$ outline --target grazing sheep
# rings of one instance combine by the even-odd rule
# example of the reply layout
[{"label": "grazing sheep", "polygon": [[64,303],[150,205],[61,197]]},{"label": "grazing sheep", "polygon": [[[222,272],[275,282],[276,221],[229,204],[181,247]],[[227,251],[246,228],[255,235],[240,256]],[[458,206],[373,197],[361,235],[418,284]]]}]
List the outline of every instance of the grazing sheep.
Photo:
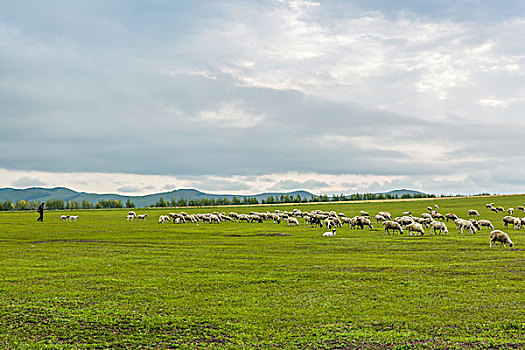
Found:
[{"label": "grazing sheep", "polygon": [[508,208],[507,211],[509,214],[510,215],[512,215],[514,211],[514,208]]},{"label": "grazing sheep", "polygon": [[78,215],[75,216],[71,215],[73,216],[69,216],[69,221],[77,221],[79,217]]},{"label": "grazing sheep", "polygon": [[412,217],[408,216],[403,216],[401,217],[397,217],[393,220],[401,225],[406,228],[406,226],[414,222],[414,220]]},{"label": "grazing sheep", "polygon": [[519,212],[520,210],[525,212],[525,210],[524,206],[518,206],[517,209]]},{"label": "grazing sheep", "polygon": [[476,228],[472,222],[468,220],[460,219],[456,219],[455,222],[456,228],[460,231],[459,233],[463,234],[463,230],[466,229],[470,231],[472,232],[470,233],[476,234],[477,232]]},{"label": "grazing sheep", "polygon": [[469,209],[471,210],[468,210],[468,215],[469,217],[474,216],[480,217],[478,216],[480,216],[477,210],[473,209]]},{"label": "grazing sheep", "polygon": [[[509,229],[508,228],[508,224],[512,224],[515,229],[515,227],[517,222],[516,219],[518,219],[511,216],[504,216],[502,220],[504,224],[505,228]],[[518,218],[519,224],[519,226],[521,226],[521,222]]]},{"label": "grazing sheep", "polygon": [[437,204],[435,204],[434,207],[437,211],[439,208]]},{"label": "grazing sheep", "polygon": [[385,227],[385,234],[388,234],[390,230],[399,232],[399,234],[403,234],[403,230],[400,224],[394,221],[386,221],[382,223]]},{"label": "grazing sheep", "polygon": [[136,217],[134,215],[127,215],[127,221],[131,221]]},{"label": "grazing sheep", "polygon": [[481,230],[481,228],[477,220],[473,219],[469,219],[477,230]]},{"label": "grazing sheep", "polygon": [[389,220],[393,219],[392,218],[391,214],[388,212],[382,212],[384,211],[378,213],[378,215],[380,215]]},{"label": "grazing sheep", "polygon": [[447,223],[450,220],[454,221],[458,219],[457,215],[452,213],[447,213],[445,216]]},{"label": "grazing sheep", "polygon": [[422,219],[423,218],[432,218],[432,215],[429,213],[425,213],[427,212],[421,214]]},{"label": "grazing sheep", "polygon": [[160,215],[159,218],[158,223],[161,224],[166,222],[170,222],[171,220],[170,216],[164,215]]},{"label": "grazing sheep", "polygon": [[135,217],[136,216],[138,215],[133,211],[128,211],[128,215],[131,215]]},{"label": "grazing sheep", "polygon": [[65,221],[69,219],[69,215],[63,215],[60,217],[60,221],[61,220]]},{"label": "grazing sheep", "polygon": [[513,242],[512,242],[507,234],[499,230],[495,230],[490,233],[490,241],[489,246],[492,247],[493,242],[496,247],[496,242],[500,242],[505,248],[507,243],[511,247],[515,246]]},{"label": "grazing sheep", "polygon": [[366,217],[360,216],[356,218],[356,224],[354,224],[358,226],[362,229],[364,229],[364,226],[368,226],[372,231],[373,229],[373,225],[372,225],[370,220]]},{"label": "grazing sheep", "polygon": [[325,237],[335,236],[336,235],[335,231],[335,227],[333,230],[332,228],[332,231],[325,232],[323,235]]},{"label": "grazing sheep", "polygon": [[147,214],[142,214],[144,215],[138,215],[136,216],[137,220],[146,220]]},{"label": "grazing sheep", "polygon": [[499,211],[504,212],[505,210],[502,206],[498,206],[496,209]]},{"label": "grazing sheep", "polygon": [[498,209],[494,207],[490,207],[492,208],[490,210],[495,212],[498,213]]},{"label": "grazing sheep", "polygon": [[288,225],[297,226],[299,226],[299,220],[298,222],[297,218],[293,217],[289,217],[287,220]]},{"label": "grazing sheep", "polygon": [[369,217],[370,216],[368,212],[364,211],[360,211],[360,216],[367,217]]},{"label": "grazing sheep", "polygon": [[333,217],[328,217],[330,218],[325,219],[325,225],[328,229],[337,227],[339,225]]},{"label": "grazing sheep", "polygon": [[411,216],[412,212],[410,211],[405,211],[407,212],[403,212],[403,216]]},{"label": "grazing sheep", "polygon": [[211,214],[209,217],[209,223],[211,224],[212,222],[216,222],[218,225],[221,221],[218,215],[214,214]]},{"label": "grazing sheep", "polygon": [[431,233],[433,230],[434,234],[437,234],[438,229],[440,235],[442,231],[444,234],[448,234],[448,229],[445,223],[437,221],[434,221],[430,224],[431,228]]},{"label": "grazing sheep", "polygon": [[425,234],[425,232],[422,225],[418,223],[414,222],[406,226],[406,228],[408,231],[408,235],[412,235],[412,232],[415,232],[420,234],[421,236]]},{"label": "grazing sheep", "polygon": [[381,215],[378,214],[374,216],[374,217],[376,221],[376,223],[381,222],[383,222],[387,220],[386,218]]},{"label": "grazing sheep", "polygon": [[429,212],[429,213],[433,211],[432,207],[430,206],[428,206],[427,209]]},{"label": "grazing sheep", "polygon": [[491,208],[493,207],[493,203],[487,203],[486,205],[485,203],[485,207],[490,209]]},{"label": "grazing sheep", "polygon": [[494,230],[494,226],[492,224],[489,220],[479,220],[478,223],[481,231],[482,226],[483,227],[487,227],[493,230]]},{"label": "grazing sheep", "polygon": [[432,214],[432,218],[434,219],[438,219],[445,220],[445,217],[441,214],[437,212],[433,212]]}]

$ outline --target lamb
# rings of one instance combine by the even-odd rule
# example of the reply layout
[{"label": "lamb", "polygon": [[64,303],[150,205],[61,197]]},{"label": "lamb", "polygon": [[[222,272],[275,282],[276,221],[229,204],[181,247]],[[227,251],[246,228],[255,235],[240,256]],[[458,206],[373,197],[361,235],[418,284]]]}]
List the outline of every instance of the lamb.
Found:
[{"label": "lamb", "polygon": [[69,219],[69,215],[63,215],[60,217],[60,221],[61,220],[65,221]]},{"label": "lamb", "polygon": [[128,211],[128,216],[132,216],[135,217],[138,215],[133,211]]},{"label": "lamb", "polygon": [[333,230],[332,228],[332,231],[325,232],[323,235],[325,237],[335,236],[336,235],[335,231],[335,227]]},{"label": "lamb", "polygon": [[407,212],[403,212],[403,216],[411,216],[412,212],[410,211],[405,211]]},{"label": "lamb", "polygon": [[476,234],[477,231],[472,221],[462,219],[458,219],[456,220],[455,221],[456,227],[459,231],[460,229],[460,233],[463,234],[463,230],[466,229],[470,231],[474,234]]},{"label": "lamb", "polygon": [[509,244],[510,248],[514,246],[514,243],[512,242],[507,234],[499,230],[495,230],[490,233],[490,241],[489,246],[492,247],[493,242],[496,247],[496,242],[500,242],[505,248],[507,246],[504,244]]},{"label": "lamb", "polygon": [[507,211],[509,214],[510,215],[512,215],[514,211],[514,208],[508,208]]},{"label": "lamb", "polygon": [[485,227],[492,228],[490,229],[494,230],[494,226],[492,224],[489,220],[479,220],[478,223],[480,227],[480,231],[483,226]]},{"label": "lamb", "polygon": [[170,222],[171,220],[170,216],[164,215],[160,215],[159,218],[158,223],[161,224],[166,222]]},{"label": "lamb", "polygon": [[135,217],[135,215],[127,215],[127,221],[132,221]]},{"label": "lamb", "polygon": [[386,221],[382,223],[385,227],[385,234],[388,234],[390,230],[399,232],[399,234],[403,234],[403,230],[400,224],[394,221]]},{"label": "lamb", "polygon": [[137,220],[146,220],[147,214],[142,214],[144,215],[138,215],[136,216]]},{"label": "lamb", "polygon": [[473,209],[469,209],[471,210],[468,210],[468,215],[469,217],[474,216],[480,217],[478,216],[480,216],[477,210]]},{"label": "lamb", "polygon": [[288,225],[297,226],[299,226],[299,220],[298,222],[297,218],[293,217],[289,217],[287,220]]},{"label": "lamb", "polygon": [[448,233],[448,229],[445,223],[437,221],[434,221],[430,224],[431,228],[431,232],[434,231],[434,234],[437,234],[438,229],[440,235],[443,231],[445,235],[446,234]]},{"label": "lamb", "polygon": [[75,216],[71,215],[73,216],[69,216],[69,221],[77,221],[79,217],[78,215]]},{"label": "lamb", "polygon": [[407,231],[408,229],[408,234],[412,236],[412,232],[415,232],[420,234],[421,236],[425,234],[423,227],[421,224],[415,222],[406,226]]}]

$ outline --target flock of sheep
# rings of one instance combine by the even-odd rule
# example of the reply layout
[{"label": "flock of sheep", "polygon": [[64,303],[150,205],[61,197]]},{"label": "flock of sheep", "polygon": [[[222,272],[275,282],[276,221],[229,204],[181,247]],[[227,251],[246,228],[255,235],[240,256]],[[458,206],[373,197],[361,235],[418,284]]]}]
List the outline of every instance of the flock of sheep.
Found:
[{"label": "flock of sheep", "polygon": [[[305,224],[315,227],[325,227],[332,230],[322,234],[327,237],[336,235],[336,228],[342,227],[346,224],[350,227],[356,229],[363,229],[367,227],[372,230],[373,224],[370,215],[364,211],[360,211],[359,215],[350,218],[341,213],[314,210],[310,212],[303,212],[297,208],[291,211],[259,212],[252,212],[248,214],[239,214],[231,211],[229,214],[216,212],[212,213],[190,214],[184,212],[159,215],[158,224],[170,222],[176,224],[206,222],[219,224],[227,221],[232,222],[261,223],[265,221],[271,221],[278,224],[285,222],[289,225],[300,226],[299,218],[303,220]],[[471,217],[480,218],[478,210],[471,209],[467,212],[469,219],[462,219],[453,213],[441,214],[437,211],[440,207],[436,206],[427,208],[428,212],[422,213],[420,217],[412,216],[412,212],[404,212],[402,216],[393,218],[389,212],[383,211],[374,216],[375,223],[383,225],[385,234],[395,233],[421,236],[425,234],[425,229],[429,229],[431,234],[448,234],[449,231],[446,222],[453,221],[456,229],[460,234],[467,232],[475,233],[485,227],[493,230],[490,234],[490,247],[497,242],[506,247],[507,243],[510,247],[514,245],[507,234],[499,230],[494,230],[494,225],[488,220],[478,220]],[[525,226],[525,218],[519,218],[511,216],[514,212],[513,207],[506,210],[511,215],[505,216],[502,220],[506,228],[512,223],[514,230]],[[126,220],[146,220],[147,214],[139,215],[130,210]],[[505,211],[502,207],[494,207],[494,203],[490,203],[485,207],[498,212]],[[525,211],[524,206],[517,206],[518,211]]]}]

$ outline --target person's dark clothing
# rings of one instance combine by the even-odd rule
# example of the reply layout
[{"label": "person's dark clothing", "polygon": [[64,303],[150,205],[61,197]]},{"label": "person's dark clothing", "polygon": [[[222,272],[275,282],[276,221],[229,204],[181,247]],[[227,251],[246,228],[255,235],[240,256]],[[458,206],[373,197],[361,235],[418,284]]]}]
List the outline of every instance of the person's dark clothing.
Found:
[{"label": "person's dark clothing", "polygon": [[39,214],[40,215],[38,219],[36,220],[39,221],[43,222],[44,203],[41,203],[38,208],[37,211]]}]

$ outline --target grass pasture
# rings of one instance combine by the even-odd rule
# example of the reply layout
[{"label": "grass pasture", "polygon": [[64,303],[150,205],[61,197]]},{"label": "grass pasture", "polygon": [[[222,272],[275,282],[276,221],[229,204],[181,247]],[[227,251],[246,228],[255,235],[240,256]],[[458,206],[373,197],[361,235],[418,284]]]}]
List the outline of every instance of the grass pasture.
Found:
[{"label": "grass pasture", "polygon": [[[460,235],[449,222],[449,234],[445,236],[426,235],[420,238],[385,234],[379,224],[374,231],[339,228],[335,237],[322,237],[323,229],[272,223],[158,224],[157,217],[179,208],[135,210],[149,215],[147,221],[126,221],[126,210],[68,212],[80,215],[78,222],[63,222],[58,219],[64,212],[45,212],[44,223],[36,223],[37,213],[0,213],[0,347],[8,349],[70,349],[83,348],[162,349],[272,349],[525,349],[525,231],[506,230],[515,244],[514,248],[489,248],[488,230]],[[362,209],[374,214],[385,209],[395,216],[409,210],[418,216],[430,205],[439,204],[442,215],[451,211],[464,218],[471,207],[501,230],[503,213],[493,213],[484,207],[487,202],[514,208],[525,203],[525,196],[504,196],[385,202],[312,204],[291,206],[194,208],[183,210],[190,213],[221,211],[244,212],[300,208],[303,212],[314,209],[333,210],[353,217]]]}]

